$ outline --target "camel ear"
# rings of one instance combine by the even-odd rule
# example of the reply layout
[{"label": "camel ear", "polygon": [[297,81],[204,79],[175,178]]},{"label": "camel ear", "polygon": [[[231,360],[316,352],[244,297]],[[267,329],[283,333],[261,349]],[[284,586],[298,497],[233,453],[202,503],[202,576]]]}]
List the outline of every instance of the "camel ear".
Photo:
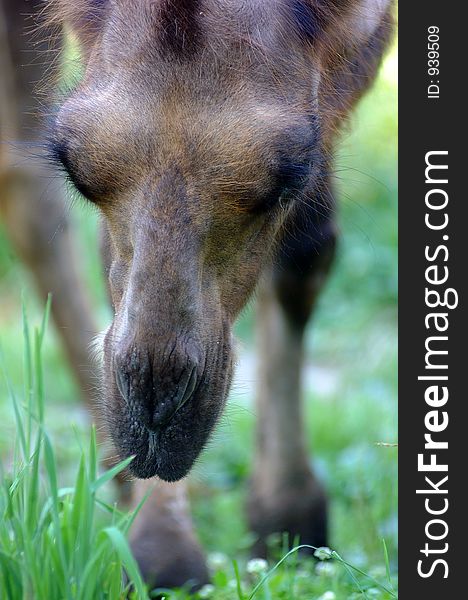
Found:
[{"label": "camel ear", "polygon": [[325,35],[331,26],[348,17],[353,6],[359,5],[359,0],[292,0],[288,5],[292,17],[299,32],[311,42],[316,41]]},{"label": "camel ear", "polygon": [[300,34],[310,42],[319,43],[325,41],[330,44],[339,39],[346,45],[346,39],[350,45],[361,43],[371,37],[385,16],[390,10],[395,0],[291,0],[290,4],[294,20]]}]

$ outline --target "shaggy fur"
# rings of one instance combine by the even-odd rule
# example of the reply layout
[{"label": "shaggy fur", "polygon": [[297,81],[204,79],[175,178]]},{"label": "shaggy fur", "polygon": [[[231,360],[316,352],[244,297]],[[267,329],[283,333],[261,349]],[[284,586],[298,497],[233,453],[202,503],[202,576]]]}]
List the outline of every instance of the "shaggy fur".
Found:
[{"label": "shaggy fur", "polygon": [[232,373],[231,326],[253,291],[261,271],[274,252],[284,232],[294,227],[303,201],[312,209],[327,177],[335,131],[373,77],[390,31],[389,2],[362,0],[287,0],[236,2],[230,0],[55,1],[49,4],[49,27],[61,19],[72,28],[82,44],[86,69],[82,81],[63,103],[51,134],[51,151],[80,192],[103,210],[111,241],[110,283],[116,318],[104,341],[105,403],[110,432],[122,456],[137,454],[131,470],[138,476],[176,480],[186,474],[205,443],[224,404]]}]

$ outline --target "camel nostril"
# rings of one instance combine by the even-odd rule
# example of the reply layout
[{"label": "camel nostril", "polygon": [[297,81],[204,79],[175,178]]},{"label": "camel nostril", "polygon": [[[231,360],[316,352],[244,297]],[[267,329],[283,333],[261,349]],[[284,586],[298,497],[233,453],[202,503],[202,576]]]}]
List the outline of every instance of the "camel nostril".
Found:
[{"label": "camel nostril", "polygon": [[132,360],[132,356],[127,356],[123,359],[119,356],[115,357],[113,367],[115,385],[120,396],[126,406],[125,410],[133,420],[139,422],[150,431],[155,431],[168,424],[178,411],[187,404],[194,394],[199,381],[198,370],[198,363],[183,356],[184,362],[168,362],[156,366],[149,353],[138,356],[138,360]]},{"label": "camel nostril", "polygon": [[[185,389],[182,394],[181,399],[177,407],[175,413],[181,408],[189,401],[193,394],[196,388],[197,384],[197,377],[196,368],[194,367],[191,372],[186,385]],[[180,396],[180,391],[179,394]]]},{"label": "camel nostril", "polygon": [[118,389],[123,399],[127,402],[129,401],[130,390],[130,386],[128,378],[126,374],[120,368],[114,369],[116,384]]},{"label": "camel nostril", "polygon": [[162,425],[168,424],[179,410],[188,402],[193,395],[197,385],[197,372],[194,366],[191,371],[188,371],[188,375],[179,384],[171,399],[165,399],[157,403],[155,403],[153,417],[153,427],[156,428]]}]

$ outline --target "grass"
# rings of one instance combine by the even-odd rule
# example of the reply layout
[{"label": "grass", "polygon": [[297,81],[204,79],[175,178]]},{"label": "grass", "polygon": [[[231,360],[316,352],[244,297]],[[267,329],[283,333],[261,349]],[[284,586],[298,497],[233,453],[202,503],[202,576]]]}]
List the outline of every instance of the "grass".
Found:
[{"label": "grass", "polygon": [[[7,470],[0,462],[1,485],[0,495],[0,597],[10,600],[35,599],[115,599],[123,596],[125,592],[122,576],[123,568],[130,574],[135,597],[144,598],[146,594],[138,569],[127,543],[125,535],[136,513],[122,514],[98,498],[99,489],[128,465],[129,459],[102,475],[98,475],[98,462],[95,430],[91,431],[88,453],[81,446],[73,487],[59,488],[56,454],[45,424],[45,395],[41,354],[50,305],[50,301],[41,325],[31,337],[25,312],[23,317],[24,357],[24,381],[23,402],[18,402],[14,391],[6,378],[15,415],[17,435],[11,468]],[[108,513],[107,526],[99,522],[97,511]]]},{"label": "grass", "polygon": [[[362,103],[345,138],[337,162],[336,182],[343,200],[339,217],[342,236],[338,259],[307,336],[304,393],[310,456],[331,497],[330,545],[339,554],[318,562],[291,554],[275,568],[286,554],[282,539],[271,539],[275,559],[267,565],[249,562],[248,547],[252,540],[244,522],[243,507],[252,458],[254,421],[253,391],[243,375],[234,387],[224,419],[190,479],[192,505],[198,534],[209,555],[213,586],[200,591],[199,597],[229,600],[251,597],[263,600],[343,600],[367,598],[394,598],[397,590],[397,449],[377,444],[397,442],[396,415],[397,380],[396,347],[397,257],[396,205],[396,91],[393,54],[386,62],[377,86]],[[83,570],[94,563],[88,598],[118,598],[124,589],[119,575],[127,560],[124,532],[131,517],[112,507],[113,490],[108,484],[96,489],[96,481],[102,481],[96,465],[96,448],[75,385],[67,367],[56,333],[51,329],[44,338],[44,325],[34,334],[26,325],[26,354],[22,343],[21,294],[27,299],[28,313],[40,322],[42,308],[35,298],[31,282],[0,232],[0,334],[9,386],[0,383],[0,455],[3,459],[0,498],[0,598],[75,598],[82,594]],[[83,272],[104,327],[108,321],[98,257],[95,214],[81,207],[72,212],[83,262]],[[253,309],[248,309],[236,328],[243,349],[241,364],[252,364]],[[90,548],[87,561],[74,557],[70,548]],[[181,600],[189,597],[185,591],[166,592],[166,598]],[[15,411],[11,395],[21,399]],[[11,439],[18,438],[14,453]]]},{"label": "grass", "polygon": [[[15,600],[30,598],[41,600],[73,600],[131,598],[142,600],[155,596],[182,600],[189,597],[185,591],[155,590],[149,593],[142,580],[126,539],[126,535],[140,507],[129,513],[122,513],[99,498],[98,491],[129,464],[131,458],[100,475],[95,430],[91,430],[87,452],[76,437],[79,458],[73,486],[60,488],[55,450],[45,423],[45,393],[42,363],[42,349],[50,308],[50,298],[41,325],[31,334],[26,313],[23,309],[24,373],[23,401],[19,403],[5,372],[5,378],[14,412],[17,432],[11,468],[7,470],[0,462],[0,597]],[[385,541],[382,548],[386,568],[378,579],[346,561],[334,550],[299,545],[287,552],[273,565],[257,558],[246,563],[242,576],[238,563],[219,553],[210,557],[213,583],[205,586],[197,594],[198,598],[250,600],[256,598],[293,600],[314,593],[311,597],[329,600],[344,598],[397,598]],[[303,548],[313,549],[317,558],[323,561],[316,565],[312,560],[298,559],[296,555]]]}]

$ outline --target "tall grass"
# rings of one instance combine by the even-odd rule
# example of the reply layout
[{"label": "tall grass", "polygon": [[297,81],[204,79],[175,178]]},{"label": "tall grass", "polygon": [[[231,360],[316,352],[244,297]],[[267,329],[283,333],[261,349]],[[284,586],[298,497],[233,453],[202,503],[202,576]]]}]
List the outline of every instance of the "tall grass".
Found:
[{"label": "tall grass", "polygon": [[[17,398],[5,372],[4,374],[15,415],[17,436],[12,449],[11,464],[7,467],[0,463],[0,598],[11,600],[62,600],[117,599],[126,595],[129,591],[123,576],[124,570],[132,584],[131,596],[147,598],[146,590],[126,540],[126,534],[136,513],[124,514],[99,499],[98,493],[102,486],[128,465],[130,459],[103,474],[99,475],[95,429],[92,430],[88,449],[81,448],[73,487],[60,488],[54,448],[45,425],[45,395],[41,354],[50,308],[50,299],[41,326],[31,331],[26,314],[23,309],[24,367],[24,387],[22,403]],[[101,510],[108,514],[106,526],[96,516]],[[4,362],[0,354],[0,366]]]},{"label": "tall grass", "polygon": [[[99,498],[98,491],[129,464],[131,458],[102,474],[98,471],[96,435],[92,427],[88,448],[79,447],[74,487],[60,487],[55,450],[45,424],[45,393],[42,364],[42,349],[50,311],[50,298],[41,325],[31,331],[26,313],[23,308],[24,379],[23,398],[19,401],[5,371],[0,347],[0,367],[3,372],[16,419],[16,435],[8,468],[0,460],[0,598],[8,600],[92,600],[128,598],[146,600],[149,596],[127,542],[126,535],[141,505],[132,513],[122,513]],[[316,549],[318,558],[332,559],[343,568],[346,579],[337,575],[328,580],[318,577],[301,561],[285,565],[302,546],[298,546],[283,555],[273,567],[261,571],[257,580],[249,579],[249,564],[242,579],[237,563],[233,562],[234,586],[230,586],[228,570],[213,572],[213,585],[205,586],[195,597],[202,598],[249,600],[259,597],[269,600],[280,598],[291,600],[302,596],[297,586],[312,594],[314,598],[357,598],[365,600],[376,597],[396,599],[386,548],[384,544],[387,582],[383,583],[342,559],[337,553],[326,548]],[[190,596],[186,591],[155,590],[150,596],[183,600]],[[307,581],[300,583],[299,574],[308,571]],[[323,590],[333,582],[335,592]]]}]

